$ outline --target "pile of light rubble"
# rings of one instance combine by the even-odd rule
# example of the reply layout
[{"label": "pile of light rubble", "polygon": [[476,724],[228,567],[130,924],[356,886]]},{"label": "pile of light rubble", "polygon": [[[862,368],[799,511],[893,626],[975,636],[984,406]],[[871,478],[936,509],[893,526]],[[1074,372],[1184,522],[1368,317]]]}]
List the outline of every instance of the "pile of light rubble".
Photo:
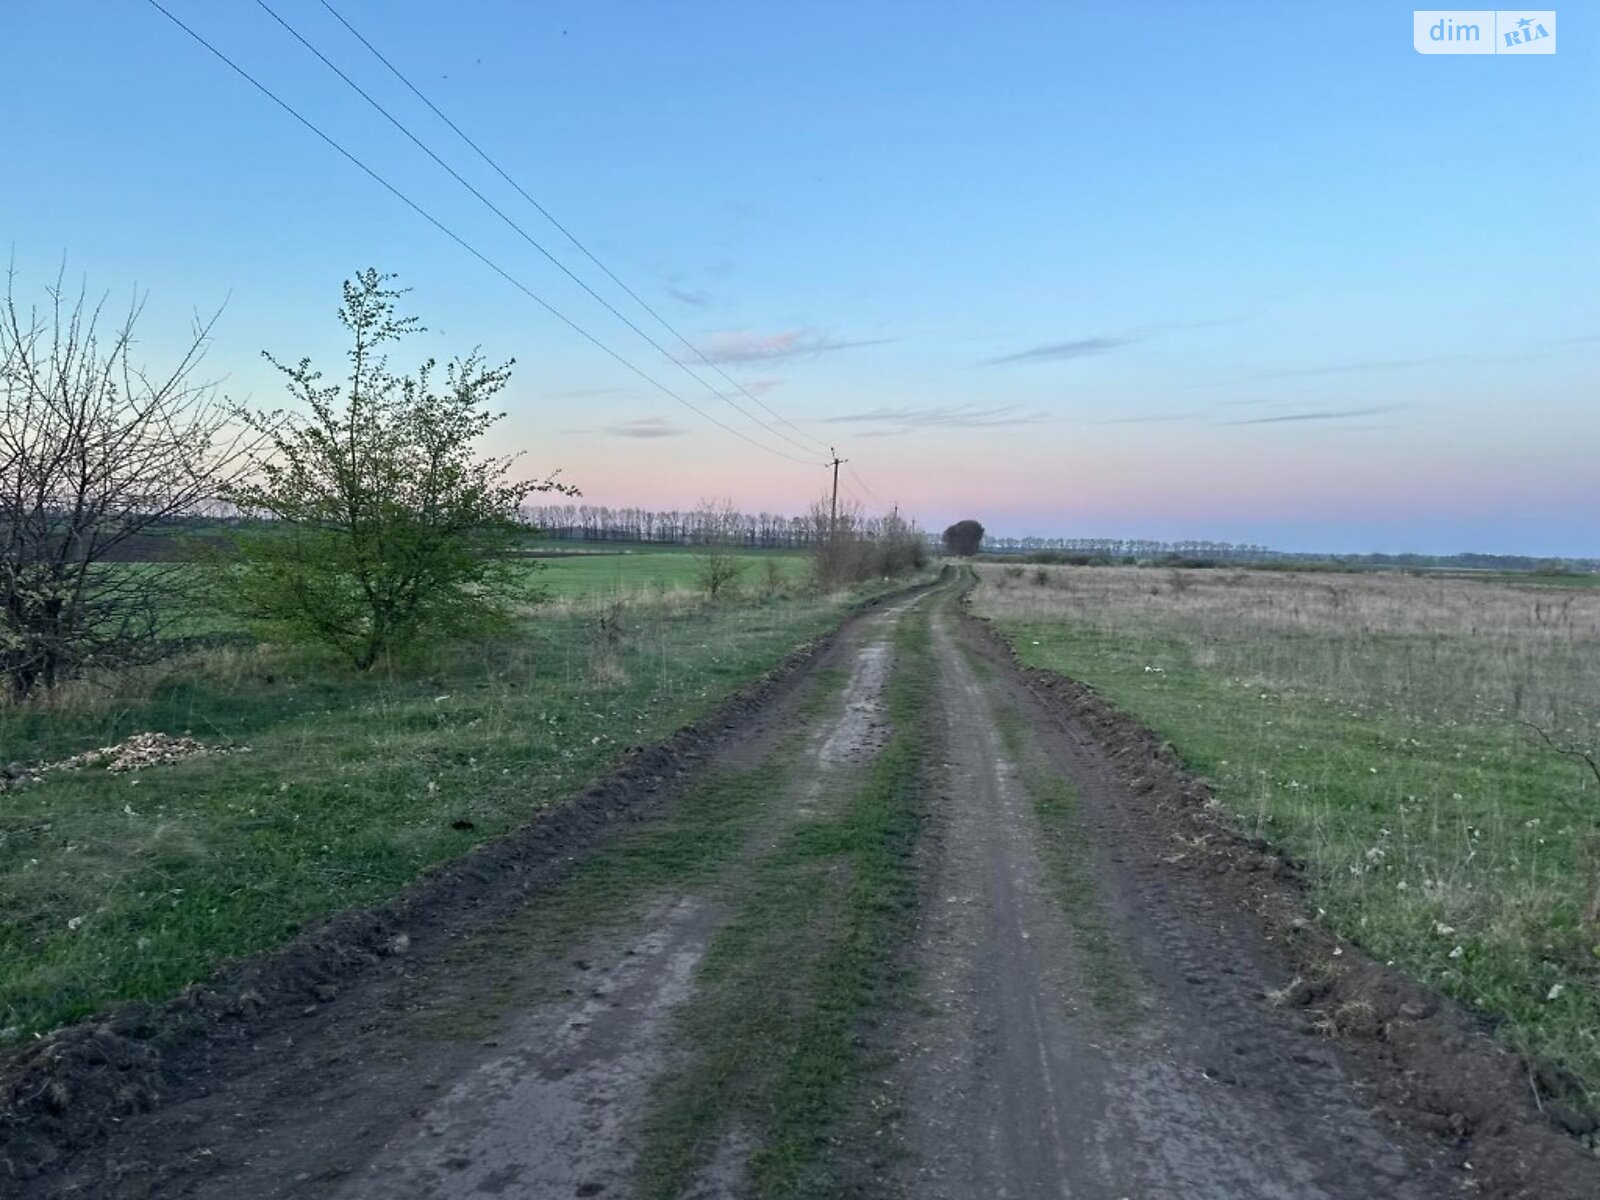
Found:
[{"label": "pile of light rubble", "polygon": [[29,767],[18,764],[0,768],[0,792],[39,781],[46,772],[102,768],[113,773],[121,773],[221,752],[192,738],[156,732],[134,734],[120,743],[90,750],[56,762]]}]

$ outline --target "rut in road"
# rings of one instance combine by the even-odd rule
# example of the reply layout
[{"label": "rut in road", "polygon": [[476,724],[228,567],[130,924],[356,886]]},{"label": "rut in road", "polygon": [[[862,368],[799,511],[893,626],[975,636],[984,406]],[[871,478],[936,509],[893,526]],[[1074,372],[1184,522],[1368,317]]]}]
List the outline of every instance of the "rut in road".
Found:
[{"label": "rut in road", "polygon": [[905,1191],[918,1198],[1034,1197],[1305,1200],[1433,1195],[1425,1176],[1374,1124],[1329,1054],[1267,1016],[1249,936],[1198,895],[1178,896],[1162,888],[1157,871],[1126,869],[1116,839],[1130,836],[1109,772],[1095,747],[1032,711],[999,662],[986,662],[960,643],[947,608],[934,616],[944,763],[924,840],[924,914],[914,954],[921,1014],[903,1022],[898,1083],[906,1099],[902,1131],[910,1151]]}]

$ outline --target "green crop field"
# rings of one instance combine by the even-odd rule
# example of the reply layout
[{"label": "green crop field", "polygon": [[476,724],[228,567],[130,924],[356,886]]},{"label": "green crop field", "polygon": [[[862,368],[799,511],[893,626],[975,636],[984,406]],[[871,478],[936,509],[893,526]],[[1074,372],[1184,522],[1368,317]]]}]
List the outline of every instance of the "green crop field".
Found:
[{"label": "green crop field", "polygon": [[[643,551],[618,553],[584,553],[538,559],[537,582],[557,597],[587,597],[696,588],[697,556],[681,551]],[[800,582],[809,570],[809,559],[797,554],[753,553],[740,556],[745,566],[739,582],[746,589],[760,589],[768,583],[770,571],[777,571],[783,583]]]},{"label": "green crop field", "polygon": [[[700,558],[685,547],[678,549],[554,551],[540,550],[525,560],[529,581],[544,593],[548,602],[589,601],[603,597],[629,599],[658,598],[670,593],[699,590]],[[175,603],[171,634],[192,637],[212,637],[244,633],[241,623],[212,603],[197,605],[194,597],[207,595],[207,582],[217,568],[199,563],[136,563],[111,564],[103,569],[113,572],[160,572],[171,580]],[[810,578],[811,562],[805,555],[776,552],[749,552],[737,556],[742,566],[734,591],[755,596],[800,584]]]}]

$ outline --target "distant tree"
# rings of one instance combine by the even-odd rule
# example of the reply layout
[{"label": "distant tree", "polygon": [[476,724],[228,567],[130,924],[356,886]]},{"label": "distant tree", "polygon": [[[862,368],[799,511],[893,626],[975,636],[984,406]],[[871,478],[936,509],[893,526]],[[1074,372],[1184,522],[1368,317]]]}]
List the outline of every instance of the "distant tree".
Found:
[{"label": "distant tree", "polygon": [[717,600],[735,588],[748,563],[741,553],[740,536],[743,519],[729,499],[717,501],[704,500],[693,515],[695,572],[697,584],[709,600]]},{"label": "distant tree", "polygon": [[966,519],[951,525],[943,533],[943,543],[946,554],[961,557],[970,557],[979,553],[985,531],[983,525],[976,520]]},{"label": "distant tree", "polygon": [[485,407],[508,384],[512,363],[490,366],[476,350],[445,367],[441,388],[432,358],[409,377],[390,373],[382,347],[420,329],[415,318],[395,315],[399,291],[386,286],[390,277],[369,269],[344,283],[339,319],[353,341],[344,385],[324,385],[307,358],[289,366],[265,355],[284,374],[301,414],[242,414],[266,436],[269,452],[256,458],[252,475],[223,494],[244,513],[268,519],[236,540],[240,558],[228,589],[234,605],[255,622],[332,646],[361,670],[425,637],[480,635],[503,623],[514,603],[539,597],[529,577],[532,563],[509,556],[527,530],[518,520],[520,504],[532,492],[576,494],[553,478],[535,481],[511,477],[513,458],[480,458],[476,443],[504,416]]},{"label": "distant tree", "polygon": [[166,634],[183,568],[175,563],[112,563],[214,498],[219,480],[242,463],[241,440],[213,386],[193,377],[207,344],[211,323],[197,324],[172,370],[149,372],[131,359],[140,301],[115,325],[103,320],[103,303],[68,294],[59,276],[42,310],[19,302],[10,272],[0,319],[0,680],[19,699],[83,669],[124,667],[153,660],[175,646]]}]

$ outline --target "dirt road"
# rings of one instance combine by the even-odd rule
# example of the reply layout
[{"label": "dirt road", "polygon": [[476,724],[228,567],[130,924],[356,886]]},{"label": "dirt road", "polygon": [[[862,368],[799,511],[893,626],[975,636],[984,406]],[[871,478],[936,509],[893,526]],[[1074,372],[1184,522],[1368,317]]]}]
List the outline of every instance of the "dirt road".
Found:
[{"label": "dirt road", "polygon": [[383,1200],[483,1197],[859,1196],[1279,1200],[1522,1194],[1507,1186],[1479,1191],[1464,1140],[1426,1139],[1383,1116],[1364,1066],[1288,1006],[1275,1005],[1293,970],[1271,928],[1186,862],[1184,850],[1085,728],[1028,688],[999,648],[970,628],[949,585],[857,620],[813,663],[681,763],[682,777],[634,780],[645,799],[617,801],[613,822],[479,879],[482,886],[382,933],[397,950],[320,988],[317,1001],[185,1061],[164,1101],[25,1185],[25,1195]]},{"label": "dirt road", "polygon": [[[1262,1013],[1264,981],[1246,937],[1200,895],[1175,896],[1129,863],[1111,778],[1094,747],[1030,713],[1019,690],[1006,687],[998,665],[968,657],[942,611],[934,619],[946,763],[928,856],[928,902],[915,953],[925,1018],[907,1025],[905,1133],[914,1151],[911,1194],[920,1197],[1210,1197],[1313,1198],[1429,1195],[1419,1171],[1367,1116],[1327,1050],[1313,1047]],[[1074,865],[1052,860],[1051,838],[1096,848]],[[1075,803],[1061,811],[1040,813],[1061,778],[1070,782]],[[1010,717],[1013,736],[1003,736],[998,715]],[[1087,867],[1093,880],[1061,879]]]}]

